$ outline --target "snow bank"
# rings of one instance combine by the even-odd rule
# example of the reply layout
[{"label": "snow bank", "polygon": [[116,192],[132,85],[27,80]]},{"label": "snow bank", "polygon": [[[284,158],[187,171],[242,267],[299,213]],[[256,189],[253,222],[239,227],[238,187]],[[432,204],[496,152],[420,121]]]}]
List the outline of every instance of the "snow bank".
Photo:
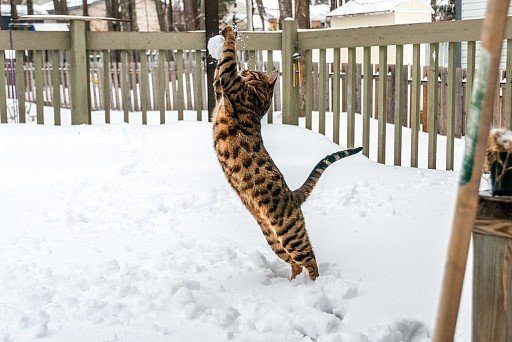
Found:
[{"label": "snow bank", "polygon": [[[1,233],[0,304],[0,339],[5,340],[30,340],[41,337],[51,341],[121,340],[126,341],[285,341],[422,341],[430,338],[441,279],[458,173],[394,167],[377,164],[360,155],[342,160],[327,170],[303,209],[322,275],[312,283],[305,273],[289,282],[290,269],[272,253],[255,222],[228,185],[215,159],[211,138],[212,127],[209,123],[181,122],[162,126],[114,125],[59,127],[28,125],[0,125],[0,165],[0,221]],[[292,188],[301,184],[317,160],[340,148],[324,137],[296,126],[263,126],[265,143]],[[469,292],[465,288],[457,340],[469,342]]]}]

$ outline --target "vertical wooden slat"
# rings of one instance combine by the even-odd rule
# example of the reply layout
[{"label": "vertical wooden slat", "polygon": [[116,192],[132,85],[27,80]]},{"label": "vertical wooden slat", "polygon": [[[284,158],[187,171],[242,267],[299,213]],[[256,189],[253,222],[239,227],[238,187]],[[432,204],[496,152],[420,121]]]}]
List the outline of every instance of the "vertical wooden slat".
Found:
[{"label": "vertical wooden slat", "polygon": [[347,148],[354,148],[355,136],[355,118],[356,96],[356,48],[348,48],[347,84]]},{"label": "vertical wooden slat", "polygon": [[6,91],[6,79],[4,69],[5,71],[5,64],[4,51],[0,50],[0,123],[7,123],[7,104],[6,100],[7,96]]},{"label": "vertical wooden slat", "polygon": [[318,89],[319,89],[318,93],[319,103],[319,133],[325,135],[326,121],[325,119],[326,115],[327,87],[327,78],[326,71],[327,73],[326,54],[326,50],[321,48],[319,58],[319,84]]},{"label": "vertical wooden slat", "polygon": [[110,115],[111,97],[112,88],[111,85],[111,81],[110,58],[110,50],[102,50],[103,70],[103,99],[105,115],[105,121],[108,125],[111,121]]},{"label": "vertical wooden slat", "polygon": [[[467,64],[466,71],[467,69],[466,80],[466,99],[465,104],[466,114],[469,110],[473,89],[474,79],[476,55],[476,41],[468,41],[467,44]],[[466,127],[466,123],[464,121],[463,126]]]},{"label": "vertical wooden slat", "polygon": [[411,167],[418,167],[418,148],[419,132],[420,110],[420,103],[421,99],[420,96],[421,76],[422,76],[420,68],[420,44],[413,44],[413,57],[412,74],[411,97],[411,162],[410,160]]},{"label": "vertical wooden slat", "polygon": [[195,67],[194,90],[194,99],[196,110],[196,121],[202,121],[202,110],[203,104],[201,91],[204,71],[203,70],[201,56],[201,50],[195,50]]},{"label": "vertical wooden slat", "polygon": [[127,123],[129,122],[130,100],[130,90],[129,81],[128,76],[129,78],[128,61],[128,52],[124,49],[121,53],[121,80],[122,102],[122,106],[124,114],[124,122]]},{"label": "vertical wooden slat", "polygon": [[165,124],[165,92],[167,87],[165,84],[165,50],[159,50],[158,59],[158,81],[157,98],[158,106],[160,113],[160,124]]},{"label": "vertical wooden slat", "polygon": [[140,53],[141,64],[140,71],[141,69],[140,76],[140,96],[142,116],[142,124],[145,125],[147,124],[148,96],[148,83],[149,81],[148,76],[148,72],[147,57],[146,50],[141,50]]},{"label": "vertical wooden slat", "polygon": [[[267,66],[266,70],[268,75],[269,75],[273,72],[274,68],[273,63],[273,51],[271,50],[267,50]],[[275,100],[275,95],[274,98],[267,113],[267,123],[271,124],[272,122],[273,124],[273,118],[274,108],[273,104]],[[276,82],[276,85],[274,89],[275,94],[275,90],[278,86]]]},{"label": "vertical wooden slat", "polygon": [[281,52],[282,60],[282,80],[283,84],[282,119],[283,124],[291,124],[298,125],[298,107],[297,102],[298,96],[297,87],[294,86],[293,61],[292,56],[296,52],[297,32],[297,23],[291,18],[287,18],[283,20],[282,30],[282,48]]},{"label": "vertical wooden slat", "polygon": [[378,144],[377,159],[378,163],[385,164],[386,148],[386,133],[387,111],[387,95],[386,91],[387,85],[387,46],[379,46],[379,74],[378,105]]},{"label": "vertical wooden slat", "polygon": [[52,101],[53,105],[54,121],[54,125],[61,125],[61,92],[60,87],[61,89],[60,78],[60,51],[54,50],[52,53],[52,86],[53,90],[52,94],[53,98]]},{"label": "vertical wooden slat", "polygon": [[44,124],[44,103],[43,94],[44,88],[43,82],[42,50],[36,50],[33,57],[34,59],[34,66],[36,97],[37,124]]},{"label": "vertical wooden slat", "polygon": [[25,86],[24,63],[24,50],[16,50],[16,67],[15,71],[16,85],[16,97],[18,102],[17,111],[18,115],[19,123],[26,123],[26,119],[25,112],[26,111],[25,104]]},{"label": "vertical wooden slat", "polygon": [[364,88],[363,111],[363,130],[362,134],[363,154],[368,157],[369,156],[370,140],[370,118],[372,117],[373,99],[373,70],[371,62],[371,47],[364,47],[363,55],[363,71],[364,75],[363,78]]},{"label": "vertical wooden slat", "polygon": [[456,96],[455,98],[456,90],[456,43],[451,41],[449,44],[448,71],[447,109],[447,128],[446,161],[446,170],[453,170],[454,166],[454,150],[455,128],[455,112]]},{"label": "vertical wooden slat", "polygon": [[139,101],[139,96],[137,88],[137,64],[136,51],[134,51],[130,53],[130,54],[132,62],[129,63],[130,69],[130,74],[129,72],[130,80],[131,92],[133,99],[132,104],[133,102],[132,109],[134,111],[138,111],[140,110]]},{"label": "vertical wooden slat", "polygon": [[397,45],[396,48],[395,76],[395,95],[394,118],[394,166],[400,166],[402,157],[402,119],[404,115],[404,95],[403,88],[404,90],[403,81],[403,45]]},{"label": "vertical wooden slat", "polygon": [[339,145],[340,137],[340,118],[341,114],[340,101],[340,75],[341,55],[341,51],[338,47],[334,49],[333,80],[333,93],[332,97],[333,105],[333,142]]},{"label": "vertical wooden slat", "polygon": [[438,121],[438,75],[439,71],[438,66],[439,46],[438,43],[430,43],[430,62],[428,76],[428,134],[428,169],[436,169],[437,143]]},{"label": "vertical wooden slat", "polygon": [[178,120],[183,120],[184,117],[183,113],[184,109],[184,101],[183,94],[184,96],[183,81],[183,50],[178,50],[176,55],[177,71],[177,98]]},{"label": "vertical wooden slat", "polygon": [[504,120],[506,128],[512,129],[512,39],[508,39],[507,42],[506,80],[505,94],[504,109]]},{"label": "vertical wooden slat", "polygon": [[256,68],[256,52],[253,50],[249,50],[248,53],[248,69],[251,70],[255,70]]},{"label": "vertical wooden slat", "polygon": [[312,54],[312,50],[305,50],[305,70],[304,74],[305,78],[306,93],[305,104],[306,128],[312,130],[312,119],[313,99],[314,95],[313,94],[313,87]]}]

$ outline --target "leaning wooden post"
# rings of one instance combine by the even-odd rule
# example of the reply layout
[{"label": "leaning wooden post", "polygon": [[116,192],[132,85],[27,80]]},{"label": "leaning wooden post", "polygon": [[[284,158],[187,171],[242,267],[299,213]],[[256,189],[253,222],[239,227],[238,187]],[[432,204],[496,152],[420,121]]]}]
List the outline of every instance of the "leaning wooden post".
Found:
[{"label": "leaning wooden post", "polygon": [[438,342],[452,341],[454,336],[471,235],[471,231],[475,221],[482,167],[488,134],[492,116],[496,86],[498,79],[498,68],[508,9],[509,0],[496,0],[488,2],[487,12],[483,24],[481,37],[480,63],[475,79],[473,92],[467,120],[466,147],[461,173],[458,193],[443,280],[433,341]]},{"label": "leaning wooden post", "polygon": [[282,124],[287,124],[298,125],[297,88],[294,79],[293,56],[296,51],[297,37],[297,24],[295,20],[291,18],[286,18],[283,23],[282,42],[282,76],[283,88]]},{"label": "leaning wooden post", "polygon": [[473,231],[474,261],[473,271],[472,340],[476,342],[497,341],[512,341],[512,197],[491,197],[488,191],[480,194],[475,225]]},{"label": "leaning wooden post", "polygon": [[71,42],[70,54],[71,84],[71,121],[73,125],[86,124],[91,124],[91,118],[89,105],[87,93],[89,92],[89,88],[87,72],[87,66],[88,62],[86,46],[86,41],[85,20],[71,20],[70,26]]}]

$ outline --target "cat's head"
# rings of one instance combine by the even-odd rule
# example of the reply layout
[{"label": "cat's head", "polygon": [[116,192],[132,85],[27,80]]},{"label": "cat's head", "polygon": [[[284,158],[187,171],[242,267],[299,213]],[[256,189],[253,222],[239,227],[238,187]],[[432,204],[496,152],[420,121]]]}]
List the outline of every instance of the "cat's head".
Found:
[{"label": "cat's head", "polygon": [[250,99],[262,117],[266,114],[272,103],[273,93],[275,84],[279,76],[279,71],[275,70],[269,75],[261,72],[248,70],[243,70],[240,74],[244,83],[246,84],[249,91]]}]

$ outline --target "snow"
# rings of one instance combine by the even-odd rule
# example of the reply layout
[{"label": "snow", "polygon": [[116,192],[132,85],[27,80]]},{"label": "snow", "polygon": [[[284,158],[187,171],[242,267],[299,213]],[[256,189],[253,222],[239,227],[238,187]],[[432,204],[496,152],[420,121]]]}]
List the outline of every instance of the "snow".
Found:
[{"label": "snow", "polygon": [[208,46],[207,46],[209,54],[215,59],[219,59],[219,58],[222,53],[224,41],[224,37],[221,35],[217,35],[215,36],[214,36],[208,40]]},{"label": "snow", "polygon": [[[0,339],[7,340],[89,341],[94,340],[169,341],[427,341],[432,332],[459,173],[379,165],[358,154],[330,166],[303,207],[307,228],[319,262],[321,276],[312,283],[305,272],[293,281],[288,280],[291,270],[272,253],[256,223],[226,182],[213,152],[210,122],[175,121],[175,113],[168,113],[168,125],[123,124],[80,126],[0,125],[0,164],[0,186],[1,267],[0,272]],[[320,158],[341,148],[323,136],[296,126],[263,125],[264,142],[292,189],[299,186]],[[470,341],[470,286],[464,289],[456,341]],[[123,113],[113,112],[113,121],[120,122]],[[185,112],[186,120],[195,119],[195,112]],[[94,121],[99,123],[102,113],[95,113]],[[158,113],[149,113],[150,118],[158,118]],[[140,113],[131,113],[133,121]]]}]

